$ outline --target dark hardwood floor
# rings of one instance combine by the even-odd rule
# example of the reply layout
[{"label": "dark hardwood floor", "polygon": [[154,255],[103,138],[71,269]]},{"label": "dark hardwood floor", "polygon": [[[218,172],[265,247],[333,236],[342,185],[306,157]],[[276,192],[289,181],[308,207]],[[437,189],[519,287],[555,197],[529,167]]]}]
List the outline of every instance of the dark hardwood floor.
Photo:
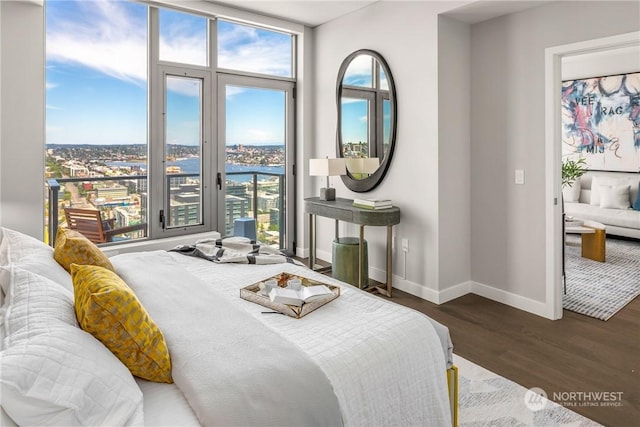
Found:
[{"label": "dark hardwood floor", "polygon": [[[545,390],[549,398],[589,418],[607,426],[640,426],[640,298],[637,298],[606,322],[564,310],[562,320],[551,321],[476,295],[466,295],[439,306],[404,292],[394,289],[393,301],[420,311],[448,327],[454,344],[454,353],[525,387],[539,387]],[[562,392],[622,392],[621,406],[587,406],[598,404],[574,398]],[[562,399],[554,399],[554,393]]]},{"label": "dark hardwood floor", "polygon": [[[454,353],[527,388],[536,387],[542,388],[550,399],[605,426],[618,427],[640,427],[640,297],[636,298],[606,322],[565,310],[561,320],[552,321],[473,294],[466,295],[441,305],[437,305],[394,288],[392,301],[422,312],[448,327],[454,344]],[[597,393],[602,392],[621,393],[620,406],[607,406],[588,400],[573,398],[565,392]]]}]

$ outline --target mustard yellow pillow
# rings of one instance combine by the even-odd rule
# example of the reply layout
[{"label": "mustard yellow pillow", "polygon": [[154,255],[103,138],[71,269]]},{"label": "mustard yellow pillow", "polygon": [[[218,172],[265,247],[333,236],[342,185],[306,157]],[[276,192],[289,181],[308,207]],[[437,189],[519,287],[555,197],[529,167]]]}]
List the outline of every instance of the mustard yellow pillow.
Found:
[{"label": "mustard yellow pillow", "polygon": [[65,270],[70,271],[70,267],[72,263],[83,265],[93,265],[100,266],[115,271],[108,257],[92,242],[83,235],[77,231],[64,228],[59,228],[56,236],[54,252],[54,258]]},{"label": "mustard yellow pillow", "polygon": [[170,355],[163,334],[148,314],[136,296],[126,283],[113,272],[98,266],[71,264],[71,272],[74,288],[75,310],[78,321],[82,329],[90,333],[105,345],[135,376],[157,382],[172,383]]}]

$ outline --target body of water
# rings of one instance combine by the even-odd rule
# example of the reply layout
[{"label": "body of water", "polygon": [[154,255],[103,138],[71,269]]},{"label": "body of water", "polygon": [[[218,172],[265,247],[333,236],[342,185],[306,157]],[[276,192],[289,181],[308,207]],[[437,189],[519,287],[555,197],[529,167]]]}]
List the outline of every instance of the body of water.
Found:
[{"label": "body of water", "polygon": [[[247,171],[256,172],[284,174],[284,166],[243,165],[227,164],[225,170],[227,173],[232,172],[243,172]],[[176,166],[180,167],[183,173],[199,173],[200,167],[200,159],[195,157],[193,158],[181,159],[169,162],[167,162],[167,166]],[[139,167],[142,171],[147,169],[146,163],[138,162],[131,162],[118,161],[114,162],[105,162],[106,165],[112,167]],[[233,175],[227,176],[227,179],[233,181],[241,183],[249,182],[253,179],[251,174]],[[266,178],[258,176],[258,180]]]}]

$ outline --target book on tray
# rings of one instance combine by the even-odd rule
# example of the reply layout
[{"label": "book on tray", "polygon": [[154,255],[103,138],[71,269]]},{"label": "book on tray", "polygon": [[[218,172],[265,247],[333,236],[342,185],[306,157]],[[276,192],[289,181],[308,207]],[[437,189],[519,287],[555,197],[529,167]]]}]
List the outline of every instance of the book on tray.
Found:
[{"label": "book on tray", "polygon": [[269,297],[272,302],[297,306],[301,306],[302,304],[334,295],[332,291],[325,285],[316,285],[314,286],[305,286],[298,290],[276,287],[269,292]]},{"label": "book on tray", "polygon": [[244,299],[268,308],[274,310],[266,313],[277,312],[298,319],[312,312],[340,296],[340,287],[325,282],[286,272],[283,272],[240,289],[240,297]]},{"label": "book on tray", "polygon": [[383,209],[392,207],[392,201],[388,199],[354,199],[353,206],[368,209]]}]

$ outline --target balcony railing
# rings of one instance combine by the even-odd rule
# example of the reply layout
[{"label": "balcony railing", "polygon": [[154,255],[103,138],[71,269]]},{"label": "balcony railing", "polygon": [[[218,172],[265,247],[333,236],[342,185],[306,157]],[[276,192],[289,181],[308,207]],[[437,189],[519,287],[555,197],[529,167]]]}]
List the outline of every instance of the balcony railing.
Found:
[{"label": "balcony railing", "polygon": [[[48,194],[47,227],[49,244],[53,247],[61,218],[59,214],[60,206],[59,191],[62,184],[70,183],[75,184],[86,182],[91,183],[109,181],[120,181],[147,180],[147,175],[124,175],[122,176],[97,177],[57,178],[47,180]],[[240,171],[226,172],[227,179],[234,176],[251,176],[249,198],[252,215],[258,225],[262,224],[259,217],[259,196],[258,191],[260,182],[258,180],[258,176],[269,176],[278,178],[277,188],[278,226],[278,244],[280,248],[284,248],[285,241],[285,223],[286,219],[285,210],[285,175],[280,173],[256,171]],[[201,176],[196,173],[180,173],[178,174],[167,174],[167,188],[171,188],[171,180],[179,178],[193,178]],[[227,230],[232,230],[234,220],[241,216],[230,213],[227,218],[226,230],[221,230],[221,234],[225,235]],[[94,207],[109,205],[126,204],[123,202],[106,202]],[[148,223],[145,213],[141,211],[141,222]],[[274,243],[265,241],[265,236],[258,235],[258,239],[268,243]],[[229,209],[225,200],[225,212]]]}]

